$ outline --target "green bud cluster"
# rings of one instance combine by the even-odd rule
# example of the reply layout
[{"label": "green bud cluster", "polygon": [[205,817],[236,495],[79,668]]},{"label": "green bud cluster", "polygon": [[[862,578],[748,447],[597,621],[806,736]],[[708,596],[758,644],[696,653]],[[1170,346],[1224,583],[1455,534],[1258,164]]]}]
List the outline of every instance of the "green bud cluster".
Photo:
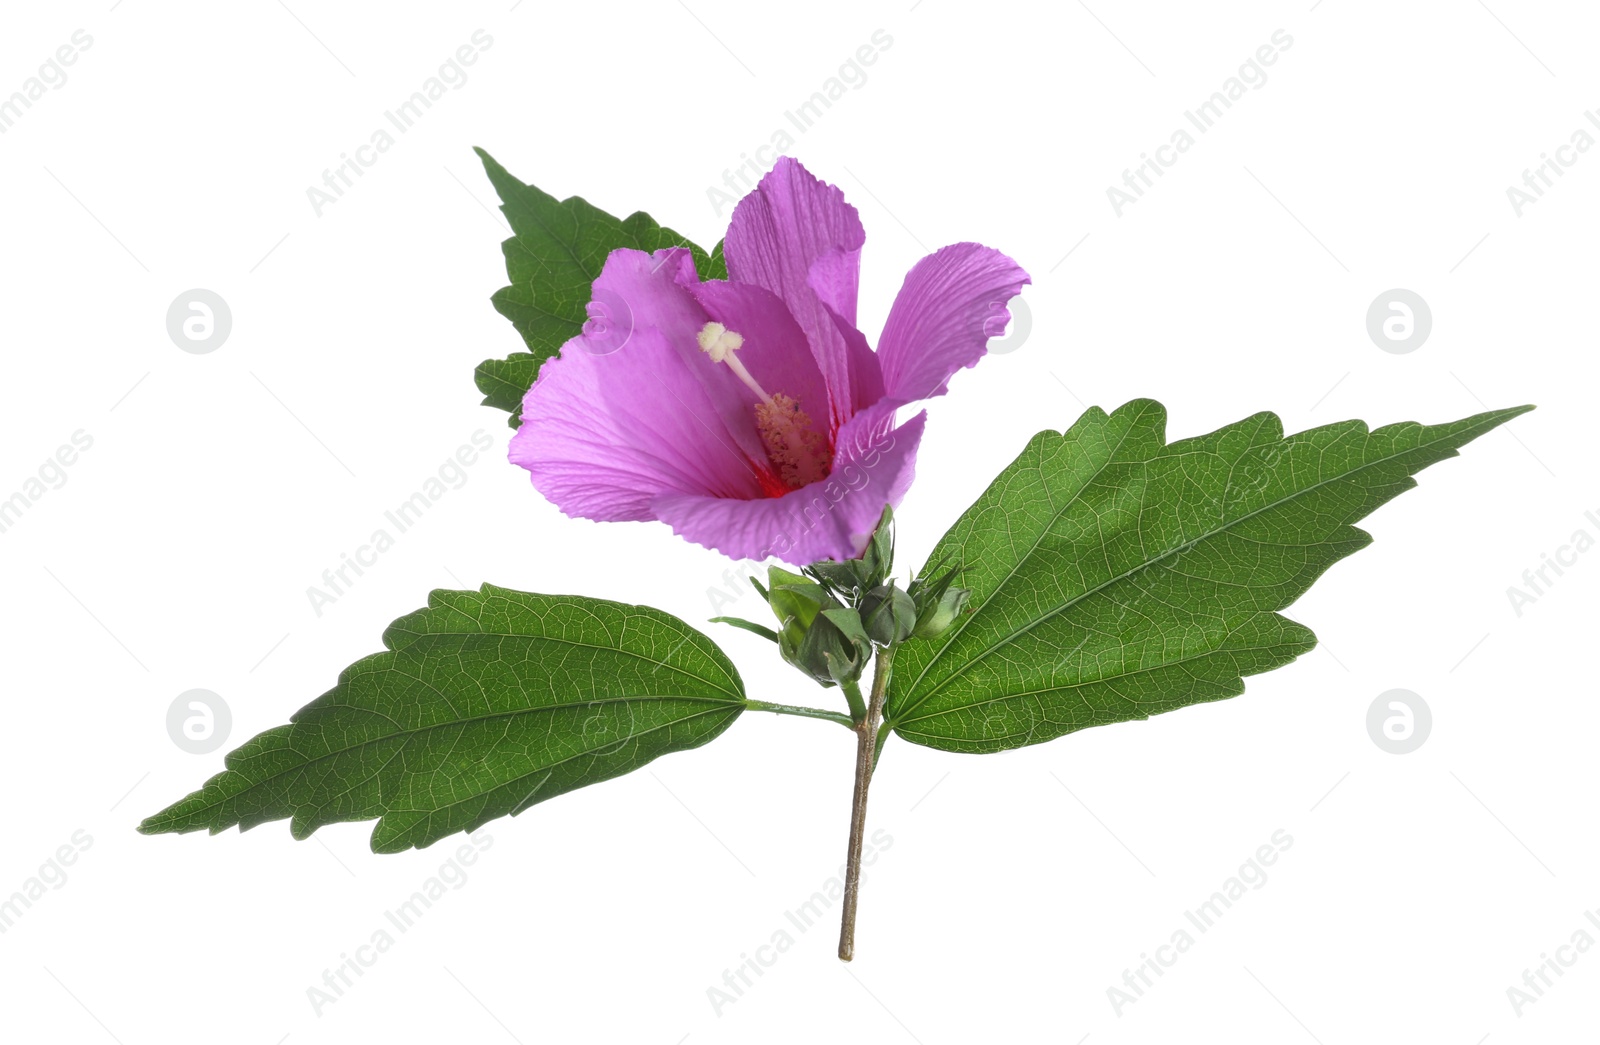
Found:
[{"label": "green bud cluster", "polygon": [[780,627],[775,634],[747,622],[728,621],[775,638],[784,659],[825,687],[857,682],[876,648],[894,646],[913,637],[932,638],[946,630],[965,607],[969,591],[953,587],[956,568],[935,577],[917,578],[905,590],[889,579],[894,555],[893,514],[887,506],[870,540],[857,559],[819,561],[798,573],[770,566],[766,586],[753,582],[776,616]]},{"label": "green bud cluster", "polygon": [[769,568],[766,597],[779,621],[778,644],[782,657],[824,686],[857,681],[870,658],[872,645],[855,610],[843,604],[823,584],[774,566]]}]

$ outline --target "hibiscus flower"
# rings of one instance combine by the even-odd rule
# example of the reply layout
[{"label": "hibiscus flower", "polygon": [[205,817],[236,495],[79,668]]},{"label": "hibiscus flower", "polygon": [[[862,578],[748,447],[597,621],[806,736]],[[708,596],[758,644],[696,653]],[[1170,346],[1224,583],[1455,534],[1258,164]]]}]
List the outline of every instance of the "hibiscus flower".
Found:
[{"label": "hibiscus flower", "polygon": [[737,559],[777,558],[795,565],[858,555],[886,505],[897,506],[912,481],[926,410],[897,425],[899,408],[946,392],[951,375],[976,363],[1010,320],[1006,304],[1030,278],[1012,259],[978,243],[956,243],[926,256],[910,270],[889,314],[875,352],[856,326],[859,261],[865,235],[857,213],[840,192],[785,156],[736,207],[723,245],[730,280],[700,281],[687,248],[612,251],[593,285],[589,324],[544,365],[524,400],[521,425],[510,443],[509,459],[530,471],[533,485],[567,515],[601,521],[659,520],[687,539]]}]

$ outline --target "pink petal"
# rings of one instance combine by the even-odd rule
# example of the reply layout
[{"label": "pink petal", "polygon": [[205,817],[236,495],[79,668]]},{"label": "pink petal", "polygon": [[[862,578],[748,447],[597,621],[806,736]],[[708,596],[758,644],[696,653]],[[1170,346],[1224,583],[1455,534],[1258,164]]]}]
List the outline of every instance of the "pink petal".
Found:
[{"label": "pink petal", "polygon": [[851,325],[855,325],[857,313],[860,249],[847,250],[836,248],[818,255],[810,266],[807,276],[807,284],[829,310],[842,317]]},{"label": "pink petal", "polygon": [[[652,255],[633,250],[613,250],[596,282],[585,333],[566,342],[558,356],[546,361],[523,403],[523,422],[511,442],[508,457],[529,471],[535,487],[566,514],[604,521],[654,519],[651,500],[666,492],[733,498],[765,497],[760,470],[770,470],[751,418],[733,394],[704,379],[717,368],[699,348],[695,337],[708,318],[685,284],[696,280],[688,251],[675,247]],[[723,414],[744,418],[742,429],[724,424]]]},{"label": "pink petal", "polygon": [[[743,336],[743,346],[737,351],[737,359],[769,395],[787,394],[811,417],[814,429],[830,440],[834,434],[829,427],[829,397],[823,376],[810,352],[808,340],[782,301],[773,293],[752,284],[713,281],[691,285],[690,292],[709,317]],[[739,380],[728,366],[717,365],[711,377],[727,387],[727,393],[738,405],[739,417],[744,425],[750,425],[759,398]]]},{"label": "pink petal", "polygon": [[861,553],[885,505],[898,505],[914,477],[916,452],[927,416],[923,412],[892,431],[893,407],[887,404],[860,414],[841,429],[831,476],[775,499],[735,501],[681,494],[663,494],[654,500],[655,514],[681,536],[736,559],[762,560],[772,556],[799,567],[825,558],[844,559]]},{"label": "pink petal", "polygon": [[885,323],[878,350],[886,396],[906,403],[946,393],[949,378],[960,369],[974,366],[985,353],[989,338],[1002,335],[1011,318],[1005,304],[1031,281],[1027,273],[1005,255],[976,243],[958,243],[941,249],[919,261],[908,274]]},{"label": "pink petal", "polygon": [[878,357],[854,323],[853,317],[848,319],[829,306],[825,307],[846,346],[852,404],[852,415],[884,399],[884,382]]},{"label": "pink petal", "polygon": [[[805,334],[829,389],[831,405],[830,429],[843,424],[865,400],[851,391],[852,354],[827,311],[828,307],[854,321],[861,247],[865,236],[856,210],[845,201],[841,191],[815,178],[791,157],[782,157],[755,189],[738,203],[732,216],[724,248],[731,280],[760,286],[780,296]],[[822,292],[812,286],[813,266],[826,257],[816,277]]]}]

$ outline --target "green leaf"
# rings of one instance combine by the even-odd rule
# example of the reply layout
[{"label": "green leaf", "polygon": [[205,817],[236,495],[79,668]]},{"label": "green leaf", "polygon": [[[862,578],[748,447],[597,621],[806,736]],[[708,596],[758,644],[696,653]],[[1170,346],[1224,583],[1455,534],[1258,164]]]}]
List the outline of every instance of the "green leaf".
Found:
[{"label": "green leaf", "polygon": [[1087,727],[1129,720],[1243,693],[1243,677],[1280,667],[1315,646],[1312,632],[1274,612],[1292,604],[1332,563],[1364,547],[1372,538],[1351,524],[1416,483],[1410,476],[1531,407],[1492,411],[1446,425],[1395,424],[1371,432],[1359,420],[1339,423],[1284,438],[1278,417],[1264,412],[1205,436],[1166,444],[1164,407],[1141,399],[1108,414],[1091,408],[1067,433],[1041,432],[944,537],[931,557],[961,563],[974,606],[937,640],[907,642],[898,651],[886,706],[885,723],[909,741],[944,750],[990,752],[1041,742]]},{"label": "green leaf", "polygon": [[250,827],[290,817],[292,834],[301,840],[328,823],[379,818],[370,842],[375,853],[418,848],[571,790],[627,773],[667,753],[701,746],[725,730],[745,707],[743,685],[733,665],[714,643],[676,618],[655,609],[594,599],[537,595],[484,585],[480,591],[434,591],[427,607],[396,620],[383,635],[387,649],[345,668],[334,688],[292,716],[291,723],[258,735],[227,756],[226,768],[197,791],[139,825],[144,834]]},{"label": "green leaf", "polygon": [[582,331],[591,297],[590,289],[611,250],[629,248],[650,251],[676,246],[688,247],[702,280],[728,278],[721,242],[709,254],[672,229],[662,227],[642,211],[621,220],[576,196],[559,201],[535,187],[520,182],[481,148],[476,150],[502,203],[501,209],[514,232],[502,245],[510,283],[490,298],[495,308],[515,325],[529,350],[479,364],[475,377],[485,405],[509,411],[513,428],[520,423],[520,405],[544,360],[556,354],[563,343]]}]

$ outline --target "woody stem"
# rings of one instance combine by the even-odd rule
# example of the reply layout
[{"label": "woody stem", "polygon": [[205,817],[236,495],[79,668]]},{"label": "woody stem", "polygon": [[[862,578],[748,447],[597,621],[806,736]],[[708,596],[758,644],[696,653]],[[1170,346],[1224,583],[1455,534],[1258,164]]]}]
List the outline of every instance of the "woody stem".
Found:
[{"label": "woody stem", "polygon": [[857,752],[840,937],[838,955],[841,961],[851,961],[854,953],[854,933],[859,894],[861,860],[864,842],[867,797],[876,750],[877,734],[886,696],[892,664],[892,649],[884,647],[877,650],[874,667],[873,687],[865,713],[855,725],[857,736]]}]

